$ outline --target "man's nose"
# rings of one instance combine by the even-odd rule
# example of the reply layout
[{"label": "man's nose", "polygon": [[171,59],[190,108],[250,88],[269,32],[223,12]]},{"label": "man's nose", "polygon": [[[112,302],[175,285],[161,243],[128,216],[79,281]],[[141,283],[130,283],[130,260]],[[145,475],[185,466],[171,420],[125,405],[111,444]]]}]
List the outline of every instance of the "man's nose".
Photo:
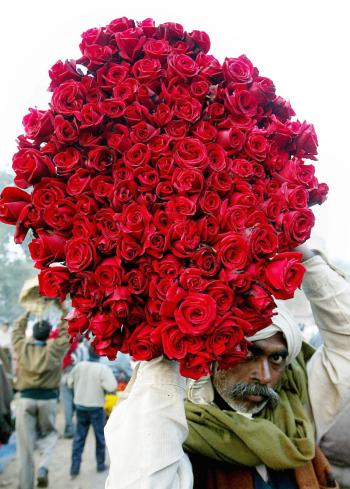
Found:
[{"label": "man's nose", "polygon": [[268,359],[259,359],[261,360],[257,363],[256,368],[254,374],[254,380],[260,383],[261,384],[266,385],[270,384],[272,379],[270,365]]}]

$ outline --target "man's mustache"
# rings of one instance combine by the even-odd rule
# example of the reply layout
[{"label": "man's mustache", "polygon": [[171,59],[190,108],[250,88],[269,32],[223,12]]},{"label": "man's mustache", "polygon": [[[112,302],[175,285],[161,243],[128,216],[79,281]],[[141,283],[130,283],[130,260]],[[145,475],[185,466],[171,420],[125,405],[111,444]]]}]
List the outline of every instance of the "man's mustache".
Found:
[{"label": "man's mustache", "polygon": [[280,399],[279,395],[271,388],[265,385],[259,384],[236,383],[232,388],[230,394],[234,397],[245,401],[247,396],[261,396],[267,401],[270,406],[274,408],[279,403]]}]

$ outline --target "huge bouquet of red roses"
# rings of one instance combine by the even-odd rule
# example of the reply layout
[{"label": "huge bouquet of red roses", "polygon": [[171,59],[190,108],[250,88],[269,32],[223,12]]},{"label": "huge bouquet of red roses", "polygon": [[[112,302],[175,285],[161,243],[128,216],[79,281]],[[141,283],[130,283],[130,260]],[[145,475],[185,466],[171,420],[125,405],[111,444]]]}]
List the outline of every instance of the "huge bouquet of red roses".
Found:
[{"label": "huge bouquet of red roses", "polygon": [[[149,360],[161,354],[180,361],[182,375],[197,378],[208,373],[213,359],[225,368],[237,362],[247,352],[244,337],[269,324],[275,304],[273,298],[289,299],[302,281],[303,271],[299,254],[289,250],[308,239],[314,219],[310,206],[326,199],[327,186],[316,181],[313,165],[303,163],[305,158],[315,159],[317,139],[312,125],[291,120],[294,113],[289,103],[275,94],[274,82],[262,76],[247,57],[226,58],[223,64],[209,54],[210,40],[206,33],[198,31],[187,33],[180,24],[166,23],[156,26],[151,18],[140,22],[121,17],[102,28],[90,29],[82,35],[80,59],[56,63],[50,71],[52,98],[49,110],[31,109],[23,120],[26,135],[19,137],[19,150],[13,157],[16,187],[5,188],[1,194],[0,221],[16,225],[15,240],[21,242],[30,228],[35,236],[28,247],[39,273],[41,294],[62,299],[70,293],[74,310],[68,317],[70,335],[88,334],[98,354],[114,357],[118,351],[128,352],[136,359]],[[32,186],[32,194],[21,190]]]}]

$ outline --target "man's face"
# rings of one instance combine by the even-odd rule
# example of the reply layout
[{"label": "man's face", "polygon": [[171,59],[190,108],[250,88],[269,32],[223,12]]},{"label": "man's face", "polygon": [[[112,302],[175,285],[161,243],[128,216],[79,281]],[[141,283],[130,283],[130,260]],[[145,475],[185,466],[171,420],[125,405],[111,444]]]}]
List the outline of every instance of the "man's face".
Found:
[{"label": "man's face", "polygon": [[269,404],[273,407],[277,404],[279,399],[277,394],[273,389],[277,384],[281,378],[284,372],[286,364],[286,358],[288,354],[287,346],[282,333],[277,333],[270,338],[253,342],[248,354],[246,360],[227,370],[219,370],[215,368],[213,376],[213,384],[217,392],[220,396],[233,410],[246,413],[256,414]]}]

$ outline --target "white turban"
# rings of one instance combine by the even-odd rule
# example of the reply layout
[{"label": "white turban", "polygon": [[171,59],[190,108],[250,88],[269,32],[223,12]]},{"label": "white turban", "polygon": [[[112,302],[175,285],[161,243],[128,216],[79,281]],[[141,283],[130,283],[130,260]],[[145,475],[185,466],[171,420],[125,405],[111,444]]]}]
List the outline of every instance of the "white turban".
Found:
[{"label": "white turban", "polygon": [[301,350],[302,342],[302,335],[299,328],[285,307],[280,304],[275,310],[276,314],[272,317],[273,324],[259,331],[253,336],[247,338],[247,340],[253,342],[269,338],[279,332],[282,332],[287,344],[288,351],[288,355],[286,359],[286,364],[290,364],[297,356]]}]

